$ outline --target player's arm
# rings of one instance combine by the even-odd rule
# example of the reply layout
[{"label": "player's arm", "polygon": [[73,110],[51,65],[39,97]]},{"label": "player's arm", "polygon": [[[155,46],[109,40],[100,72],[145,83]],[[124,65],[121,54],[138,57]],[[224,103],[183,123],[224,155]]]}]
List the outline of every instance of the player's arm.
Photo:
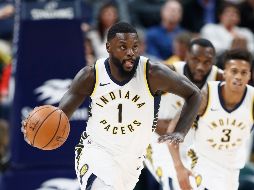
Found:
[{"label": "player's arm", "polygon": [[87,66],[85,67],[79,71],[73,80],[71,85],[67,92],[64,95],[61,100],[59,104],[59,108],[64,111],[66,115],[67,115],[69,119],[74,112],[83,102],[86,98],[87,97],[91,95],[93,91],[95,83],[94,66]]},{"label": "player's arm", "polygon": [[150,86],[152,93],[156,94],[160,91],[169,92],[173,93],[185,99],[185,103],[182,110],[179,120],[173,133],[169,133],[159,139],[163,142],[169,140],[178,140],[183,141],[184,136],[186,135],[192,124],[197,114],[200,105],[201,97],[200,91],[190,80],[183,76],[181,76],[177,73],[173,71],[166,66],[162,64],[158,64],[148,63],[149,71],[148,78]]}]

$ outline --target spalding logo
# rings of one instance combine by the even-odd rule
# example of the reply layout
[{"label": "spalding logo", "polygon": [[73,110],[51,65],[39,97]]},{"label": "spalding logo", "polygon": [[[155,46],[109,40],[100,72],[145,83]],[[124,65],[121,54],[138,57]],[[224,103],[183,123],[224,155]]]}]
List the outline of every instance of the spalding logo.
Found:
[{"label": "spalding logo", "polygon": [[36,189],[37,190],[80,190],[79,184],[77,180],[76,179],[60,178],[53,178],[55,179],[50,179],[42,183],[40,188]]},{"label": "spalding logo", "polygon": [[68,89],[70,85],[72,80],[70,79],[64,79],[66,80],[60,79],[50,79],[52,80],[45,81],[43,85],[41,86],[40,86],[34,90],[35,94],[39,94],[38,99],[38,101],[42,101],[46,104],[54,104],[59,103],[61,99],[64,94]]}]

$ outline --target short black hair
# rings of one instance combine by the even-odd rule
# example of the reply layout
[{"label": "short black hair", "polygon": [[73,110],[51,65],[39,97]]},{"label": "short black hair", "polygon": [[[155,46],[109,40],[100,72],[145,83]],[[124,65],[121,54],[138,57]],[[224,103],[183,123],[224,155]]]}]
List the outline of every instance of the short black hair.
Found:
[{"label": "short black hair", "polygon": [[137,32],[135,28],[131,25],[129,23],[123,22],[119,22],[115,24],[111,26],[111,27],[108,32],[107,37],[107,41],[111,40],[112,39],[116,36],[116,33],[136,33],[137,35]]},{"label": "short black hair", "polygon": [[191,39],[189,46],[189,51],[191,51],[193,46],[197,44],[198,45],[204,47],[209,47],[213,49],[215,55],[216,53],[216,51],[214,45],[208,40],[204,38],[196,38],[192,40]]},{"label": "short black hair", "polygon": [[252,66],[252,62],[253,60],[252,55],[248,50],[244,49],[231,49],[233,50],[228,50],[224,52],[223,59],[224,67],[225,69],[225,67],[228,62],[228,61],[233,60],[243,60],[247,62]]},{"label": "short black hair", "polygon": [[222,15],[227,8],[234,8],[238,13],[239,15],[240,13],[239,6],[237,4],[230,2],[223,2],[219,8],[219,12],[218,12],[220,17],[220,15]]}]

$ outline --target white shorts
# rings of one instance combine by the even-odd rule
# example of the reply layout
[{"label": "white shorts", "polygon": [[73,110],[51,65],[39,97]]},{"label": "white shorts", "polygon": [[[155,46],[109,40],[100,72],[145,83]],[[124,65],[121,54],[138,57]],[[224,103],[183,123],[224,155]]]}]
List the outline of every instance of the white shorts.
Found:
[{"label": "white shorts", "polygon": [[80,184],[81,190],[85,190],[92,185],[93,180],[97,177],[101,180],[107,185],[112,187],[112,189],[117,190],[132,190],[135,186],[138,181],[139,176],[143,167],[142,161],[144,160],[141,157],[133,162],[128,161],[128,163],[134,163],[132,164],[127,164],[124,160],[125,158],[121,159],[117,158],[108,152],[102,147],[97,144],[91,140],[89,136],[88,137],[84,135],[86,133],[83,133],[80,142],[76,147],[75,152],[75,164],[76,174]]},{"label": "white shorts", "polygon": [[173,161],[169,151],[166,143],[158,143],[158,137],[160,136],[155,133],[154,132],[151,144],[148,146],[146,155],[145,164],[145,165],[156,180],[158,182],[161,184],[163,190],[179,189],[178,186],[178,182],[176,177],[176,173],[174,167]]},{"label": "white shorts", "polygon": [[197,156],[197,161],[193,169],[192,169],[194,174],[196,175],[200,175],[202,180],[200,181],[201,183],[195,189],[197,190],[206,188],[209,190],[237,190],[239,185],[239,169],[231,169],[225,168],[213,162],[202,156]]}]

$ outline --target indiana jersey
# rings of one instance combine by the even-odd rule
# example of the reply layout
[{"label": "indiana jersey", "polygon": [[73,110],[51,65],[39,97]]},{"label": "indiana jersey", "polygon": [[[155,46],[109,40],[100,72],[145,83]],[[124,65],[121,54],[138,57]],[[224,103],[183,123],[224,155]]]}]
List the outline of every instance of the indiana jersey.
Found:
[{"label": "indiana jersey", "polygon": [[156,98],[151,94],[147,80],[147,58],[140,56],[136,63],[136,72],[130,79],[120,82],[115,79],[111,74],[108,59],[100,59],[96,62],[95,67],[96,80],[94,90],[91,96],[91,115],[88,120],[86,130],[91,139],[113,155],[128,155],[139,156],[144,154],[146,148],[149,144],[153,129],[156,124],[156,120],[159,101],[155,103]]},{"label": "indiana jersey", "polygon": [[199,119],[198,124],[198,128],[196,129],[194,141],[194,147],[197,154],[202,156],[218,164],[227,168],[238,169],[243,167],[245,163],[247,153],[246,144],[250,135],[251,130],[253,123],[253,108],[254,88],[247,85],[245,92],[241,101],[233,110],[229,110],[225,107],[223,102],[221,90],[225,82],[208,82],[208,89],[209,93],[208,104],[205,112]]},{"label": "indiana jersey", "polygon": [[[174,118],[176,114],[182,107],[184,103],[184,100],[180,97],[176,95],[169,93],[167,93],[161,97],[161,105],[159,115],[159,119],[170,119]],[[176,72],[183,76],[184,76],[184,69],[186,65],[186,62],[182,62],[176,62],[173,64]],[[212,81],[216,80],[218,69],[217,67],[213,65],[211,70],[207,77],[206,81]]]}]

